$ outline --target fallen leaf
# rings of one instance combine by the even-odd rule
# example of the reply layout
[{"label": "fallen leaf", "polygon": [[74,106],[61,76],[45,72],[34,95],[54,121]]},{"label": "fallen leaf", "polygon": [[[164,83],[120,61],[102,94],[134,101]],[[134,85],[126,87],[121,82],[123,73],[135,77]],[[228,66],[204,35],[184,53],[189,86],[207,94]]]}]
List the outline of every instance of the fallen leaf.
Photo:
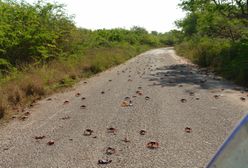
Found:
[{"label": "fallen leaf", "polygon": [[108,147],[106,150],[106,154],[109,155],[115,154],[116,150],[114,148]]},{"label": "fallen leaf", "polygon": [[159,143],[157,142],[152,141],[148,143],[147,142],[147,146],[146,144],[147,148],[151,149],[155,149],[159,148]]},{"label": "fallen leaf", "polygon": [[126,101],[123,101],[121,105],[121,107],[128,107],[129,105],[130,104]]},{"label": "fallen leaf", "polygon": [[186,133],[191,133],[192,131],[193,130],[189,127],[186,127],[185,130]]},{"label": "fallen leaf", "polygon": [[85,130],[83,135],[86,136],[88,136],[92,135],[93,131],[94,130],[88,129]]},{"label": "fallen leaf", "polygon": [[98,164],[109,164],[113,161],[111,160],[105,159],[107,160],[102,159],[100,160],[98,160]]},{"label": "fallen leaf", "polygon": [[130,100],[128,101],[124,101],[122,102],[121,107],[126,107],[133,106],[132,101]]}]

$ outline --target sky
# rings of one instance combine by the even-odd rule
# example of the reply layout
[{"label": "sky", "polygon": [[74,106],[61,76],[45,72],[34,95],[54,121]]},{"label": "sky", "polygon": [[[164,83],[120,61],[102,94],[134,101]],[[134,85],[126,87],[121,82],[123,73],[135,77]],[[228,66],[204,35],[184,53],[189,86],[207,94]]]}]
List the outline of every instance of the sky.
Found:
[{"label": "sky", "polygon": [[[47,0],[47,2],[55,2],[62,3],[66,5],[66,11],[71,15],[75,15],[74,21],[78,27],[86,28],[95,30],[104,28],[108,29],[115,28],[124,28],[128,29],[134,26],[138,26],[146,28],[149,31],[167,32],[168,31],[176,28],[174,22],[179,19],[184,18],[185,14],[177,5],[181,0],[56,0],[58,1],[51,0]],[[36,0],[26,0],[30,3],[36,2]]]}]

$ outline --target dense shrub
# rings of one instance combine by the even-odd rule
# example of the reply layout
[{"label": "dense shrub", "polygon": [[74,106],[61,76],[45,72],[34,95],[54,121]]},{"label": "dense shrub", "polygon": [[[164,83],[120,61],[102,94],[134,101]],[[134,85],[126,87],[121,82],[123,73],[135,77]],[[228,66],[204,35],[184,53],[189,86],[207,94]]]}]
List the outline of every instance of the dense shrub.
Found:
[{"label": "dense shrub", "polygon": [[23,1],[19,3],[15,1],[0,1],[0,11],[1,15],[0,20],[0,58],[5,60],[16,66],[23,64],[31,63],[35,62],[46,61],[50,59],[58,56],[61,52],[65,52],[71,50],[70,46],[71,44],[70,39],[73,38],[73,32],[76,28],[73,23],[70,17],[65,14],[62,5],[52,4],[48,3],[44,3],[41,1],[34,5],[31,5]]},{"label": "dense shrub", "polygon": [[233,80],[238,83],[248,86],[248,14],[247,1],[243,0],[238,1],[218,0],[220,1],[208,0],[182,0],[180,5],[187,13],[185,18],[176,22],[181,31],[180,32],[183,36],[183,38],[178,38],[180,43],[177,43],[176,49],[178,53],[189,58],[194,62],[202,66],[211,68],[228,79]]},{"label": "dense shrub", "polygon": [[147,45],[155,47],[161,45],[160,40],[160,36],[157,34],[151,34],[143,28],[139,27],[134,27],[130,30],[127,30],[119,28],[108,30],[105,29],[93,31],[76,27],[73,21],[73,18],[66,14],[63,5],[57,4],[46,3],[43,1],[38,1],[36,4],[32,5],[24,1],[18,2],[19,1],[0,0],[0,15],[1,13],[0,22],[0,71],[2,74],[12,69],[12,67],[21,67],[24,65],[32,63],[43,64],[63,56],[69,57],[74,53],[81,49],[86,48],[112,47],[116,45],[127,43],[131,45]]},{"label": "dense shrub", "polygon": [[238,83],[248,86],[248,59],[247,55],[248,51],[248,46],[246,42],[232,42],[228,40],[224,39],[210,38],[204,37],[206,38],[201,38],[193,39],[185,41],[180,44],[176,46],[176,49],[179,54],[188,58],[201,66],[210,68],[216,72],[222,75],[229,80],[233,80]]}]

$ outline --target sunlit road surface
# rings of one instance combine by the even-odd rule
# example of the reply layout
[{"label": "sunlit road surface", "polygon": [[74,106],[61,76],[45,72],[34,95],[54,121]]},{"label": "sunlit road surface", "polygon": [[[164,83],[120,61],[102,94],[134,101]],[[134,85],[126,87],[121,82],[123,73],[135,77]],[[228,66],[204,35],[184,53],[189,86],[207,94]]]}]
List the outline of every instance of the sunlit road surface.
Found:
[{"label": "sunlit road surface", "polygon": [[199,69],[185,60],[175,55],[173,48],[163,48],[149,51],[138,56],[119,66],[109,70],[87,80],[82,81],[69,91],[57,94],[38,102],[31,109],[26,109],[23,113],[27,118],[18,117],[0,128],[0,168],[96,168],[100,167],[117,168],[203,168],[227,136],[248,109],[248,100],[242,99],[247,97],[247,92],[241,90],[234,85],[224,81],[203,69]]}]

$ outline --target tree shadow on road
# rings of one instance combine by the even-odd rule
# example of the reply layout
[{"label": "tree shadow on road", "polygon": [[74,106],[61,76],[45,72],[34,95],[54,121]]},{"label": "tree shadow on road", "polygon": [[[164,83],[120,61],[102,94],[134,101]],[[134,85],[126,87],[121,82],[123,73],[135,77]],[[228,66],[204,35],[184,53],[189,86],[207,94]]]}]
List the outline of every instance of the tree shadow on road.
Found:
[{"label": "tree shadow on road", "polygon": [[200,69],[196,66],[191,64],[178,64],[174,65],[161,67],[156,69],[155,73],[150,74],[146,79],[147,79],[154,82],[153,85],[159,85],[163,87],[169,86],[170,87],[180,86],[184,84],[194,85],[195,86],[201,89],[231,89],[236,86],[233,83],[223,80],[219,77],[215,76],[214,74],[210,72],[206,69]]}]

